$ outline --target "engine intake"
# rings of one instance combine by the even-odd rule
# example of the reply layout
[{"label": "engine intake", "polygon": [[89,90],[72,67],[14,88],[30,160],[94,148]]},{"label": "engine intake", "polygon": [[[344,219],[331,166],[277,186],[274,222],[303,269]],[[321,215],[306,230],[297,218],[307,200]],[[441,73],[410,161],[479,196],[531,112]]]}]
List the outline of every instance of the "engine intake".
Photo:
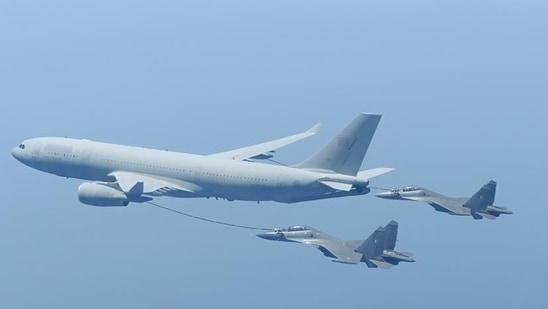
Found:
[{"label": "engine intake", "polygon": [[128,206],[129,200],[124,192],[100,183],[82,183],[78,189],[78,195],[79,201],[85,204],[95,206],[109,207],[118,206]]}]

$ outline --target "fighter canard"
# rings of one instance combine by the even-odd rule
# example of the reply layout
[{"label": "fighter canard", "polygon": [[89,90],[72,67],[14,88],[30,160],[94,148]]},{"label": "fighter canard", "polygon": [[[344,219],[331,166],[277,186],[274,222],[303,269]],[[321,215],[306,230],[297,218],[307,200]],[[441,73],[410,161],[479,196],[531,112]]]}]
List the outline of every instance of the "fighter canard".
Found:
[{"label": "fighter canard", "polygon": [[293,242],[301,243],[313,246],[320,250],[324,255],[333,259],[332,261],[347,264],[357,264],[361,262],[365,263],[370,268],[389,268],[402,262],[415,262],[410,253],[402,253],[394,250],[396,244],[398,223],[394,221],[390,221],[385,227],[379,227],[367,240],[353,241],[343,241],[336,238],[311,227],[303,226],[294,226],[287,229],[277,229],[257,235],[258,237],[269,240]]},{"label": "fighter canard", "polygon": [[466,216],[471,216],[475,219],[480,219],[485,218],[490,219],[494,219],[502,214],[512,214],[512,212],[506,208],[493,205],[496,192],[496,182],[491,180],[470,198],[450,198],[421,187],[406,187],[402,189],[392,189],[391,191],[381,192],[375,196],[386,199],[407,200],[425,202],[432,206],[435,210],[453,215]]},{"label": "fighter canard", "polygon": [[319,128],[319,124],[304,132],[283,138],[247,147],[209,155],[198,155],[68,138],[46,137],[26,140],[12,150],[12,155],[22,163],[38,170],[65,177],[84,179],[92,181],[80,185],[78,189],[79,200],[83,203],[98,206],[125,206],[132,202],[145,202],[159,196],[222,198],[227,200],[270,201],[289,203],[329,198],[368,194],[369,179],[394,170],[390,168],[380,168],[358,171],[361,165],[382,115],[361,113],[332,140],[308,160],[293,166],[287,166],[259,163],[259,159],[271,158],[274,150],[316,134]]}]

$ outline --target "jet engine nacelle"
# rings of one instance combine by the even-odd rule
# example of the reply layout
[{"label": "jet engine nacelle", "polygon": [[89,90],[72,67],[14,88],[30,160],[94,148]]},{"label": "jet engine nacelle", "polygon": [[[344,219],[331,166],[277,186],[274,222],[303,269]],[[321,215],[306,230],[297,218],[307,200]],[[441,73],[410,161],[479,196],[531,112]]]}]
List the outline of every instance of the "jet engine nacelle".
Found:
[{"label": "jet engine nacelle", "polygon": [[128,206],[129,200],[124,192],[100,183],[82,183],[78,189],[78,195],[79,201],[83,203],[88,205],[108,207],[111,206]]}]

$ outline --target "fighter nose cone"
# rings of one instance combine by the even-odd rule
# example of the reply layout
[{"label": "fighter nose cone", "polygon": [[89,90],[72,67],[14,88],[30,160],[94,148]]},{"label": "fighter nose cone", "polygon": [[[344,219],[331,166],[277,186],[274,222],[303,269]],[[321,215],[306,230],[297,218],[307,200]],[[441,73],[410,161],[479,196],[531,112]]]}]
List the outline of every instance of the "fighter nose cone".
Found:
[{"label": "fighter nose cone", "polygon": [[395,198],[399,196],[400,195],[396,192],[388,191],[384,191],[386,192],[382,192],[374,195],[376,196],[376,197],[388,199]]},{"label": "fighter nose cone", "polygon": [[269,232],[258,234],[256,235],[257,237],[269,240],[280,240],[284,238],[283,235],[283,234],[271,231]]}]

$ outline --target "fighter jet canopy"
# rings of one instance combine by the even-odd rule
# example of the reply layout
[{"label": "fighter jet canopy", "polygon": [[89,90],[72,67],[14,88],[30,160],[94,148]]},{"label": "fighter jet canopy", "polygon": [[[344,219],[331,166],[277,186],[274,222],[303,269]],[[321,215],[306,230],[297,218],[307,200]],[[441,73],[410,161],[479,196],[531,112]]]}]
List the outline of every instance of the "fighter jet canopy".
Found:
[{"label": "fighter jet canopy", "polygon": [[404,192],[407,192],[418,191],[422,189],[418,187],[414,187],[408,186],[410,187],[405,187],[401,190]]},{"label": "fighter jet canopy", "polygon": [[305,226],[292,226],[287,229],[288,232],[299,231],[304,231],[309,230],[309,228]]}]

